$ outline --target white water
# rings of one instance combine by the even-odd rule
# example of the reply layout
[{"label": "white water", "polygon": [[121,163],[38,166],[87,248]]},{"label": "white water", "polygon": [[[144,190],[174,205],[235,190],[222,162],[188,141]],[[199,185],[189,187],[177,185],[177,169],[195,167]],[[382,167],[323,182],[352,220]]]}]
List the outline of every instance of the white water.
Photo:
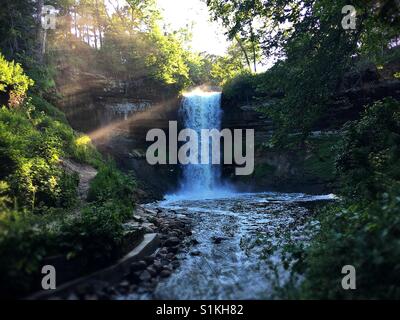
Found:
[{"label": "white water", "polygon": [[[202,129],[221,129],[221,118],[222,114],[221,107],[221,92],[209,92],[195,91],[185,95],[180,111],[180,115],[183,121],[184,128],[195,130],[200,138]],[[211,165],[211,154],[210,157],[210,164],[194,164],[184,165],[182,169],[182,177],[180,190],[177,196],[184,198],[193,198],[193,195],[200,199],[208,196],[217,194],[220,195],[226,194],[230,191],[224,189],[221,184],[221,169],[219,165]],[[201,150],[201,141],[198,149]],[[211,139],[207,143],[211,144]],[[198,157],[200,161],[201,153]],[[210,145],[209,150],[212,149]]]}]

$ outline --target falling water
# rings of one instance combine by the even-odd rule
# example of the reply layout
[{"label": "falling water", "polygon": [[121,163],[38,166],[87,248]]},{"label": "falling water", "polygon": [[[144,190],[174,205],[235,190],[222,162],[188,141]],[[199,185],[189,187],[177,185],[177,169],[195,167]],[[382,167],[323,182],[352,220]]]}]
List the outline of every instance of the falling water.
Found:
[{"label": "falling water", "polygon": [[[221,93],[217,92],[208,92],[196,91],[185,95],[180,111],[180,115],[185,128],[192,129],[196,131],[199,137],[202,129],[215,129],[220,130],[221,126]],[[184,194],[211,195],[220,185],[220,166],[212,165],[210,159],[210,164],[194,164],[184,165],[182,169],[182,178],[181,189]],[[201,150],[201,143],[199,140],[199,150]],[[211,144],[211,139],[207,143]],[[210,146],[208,150],[212,150]]]}]

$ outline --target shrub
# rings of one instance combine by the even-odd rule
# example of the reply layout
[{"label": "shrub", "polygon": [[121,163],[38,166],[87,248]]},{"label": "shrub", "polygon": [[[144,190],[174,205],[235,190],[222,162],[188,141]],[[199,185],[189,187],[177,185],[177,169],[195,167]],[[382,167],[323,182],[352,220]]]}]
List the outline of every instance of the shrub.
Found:
[{"label": "shrub", "polygon": [[66,220],[63,224],[58,235],[59,239],[58,243],[61,252],[64,252],[69,259],[79,259],[81,266],[81,272],[84,273],[104,267],[121,255],[121,244],[123,232],[122,222],[125,220],[121,218],[120,207],[111,201],[101,205],[92,204],[83,209],[79,219]]},{"label": "shrub", "polygon": [[114,200],[118,203],[128,206],[132,206],[133,202],[133,194],[135,183],[133,177],[124,174],[118,170],[113,162],[109,162],[101,167],[96,177],[91,181],[90,188],[88,195],[88,201],[93,202],[106,202],[110,200]]},{"label": "shrub", "polygon": [[255,80],[257,76],[250,73],[242,73],[232,79],[228,80],[228,82],[224,85],[223,90],[224,96],[227,100],[232,101],[243,103],[249,103],[253,98],[255,94],[256,85],[255,84]]},{"label": "shrub", "polygon": [[400,188],[400,167],[399,163],[400,155],[400,102],[390,98],[376,102],[372,106],[367,107],[360,120],[348,123],[343,130],[342,138],[336,163],[339,174],[343,183],[343,193],[362,200],[367,199],[374,200],[382,193],[387,191],[391,186],[396,185]]},{"label": "shrub", "polygon": [[[319,217],[321,228],[316,238],[312,242],[310,249],[306,250],[304,259],[305,281],[300,291],[300,297],[331,299],[345,298],[352,299],[400,299],[400,244],[399,240],[400,230],[400,167],[399,163],[400,153],[400,104],[394,98],[376,102],[366,109],[360,120],[348,123],[343,131],[336,164],[343,186],[343,201],[325,210]],[[357,272],[357,291],[343,291],[341,284],[342,276],[341,271],[344,265],[353,265]]]},{"label": "shrub", "polygon": [[33,81],[27,76],[23,73],[23,69],[20,65],[13,62],[9,62],[5,60],[4,56],[0,54],[0,99],[2,95],[4,97],[0,101],[0,107],[2,103],[7,104],[9,103],[18,105],[21,101],[29,87],[33,85]]},{"label": "shrub", "polygon": [[24,295],[31,291],[35,286],[36,281],[41,269],[41,262],[44,257],[51,252],[56,240],[54,234],[49,227],[49,216],[35,216],[26,212],[21,211],[9,210],[3,208],[0,212],[0,255],[1,259],[0,268],[0,297],[7,297],[7,298]]},{"label": "shrub", "polygon": [[[321,231],[307,252],[305,262],[306,266],[305,281],[302,288],[302,298],[325,299],[400,299],[400,247],[399,243],[400,225],[400,194],[398,190],[393,190],[392,192],[384,194],[381,199],[366,207],[362,205],[349,205],[335,206],[326,211],[320,218],[321,222]],[[344,291],[341,285],[342,276],[341,271],[344,265],[352,265],[356,268],[357,276],[357,290]]]}]

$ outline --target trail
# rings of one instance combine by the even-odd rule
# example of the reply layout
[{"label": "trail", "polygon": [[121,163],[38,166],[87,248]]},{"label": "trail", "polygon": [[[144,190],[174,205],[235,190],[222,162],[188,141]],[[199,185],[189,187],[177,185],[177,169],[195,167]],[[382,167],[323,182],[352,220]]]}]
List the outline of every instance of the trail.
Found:
[{"label": "trail", "polygon": [[88,194],[90,186],[90,182],[95,178],[98,172],[94,167],[87,165],[78,163],[72,160],[61,158],[61,165],[67,172],[72,173],[77,173],[79,177],[78,194],[81,201],[86,201]]}]

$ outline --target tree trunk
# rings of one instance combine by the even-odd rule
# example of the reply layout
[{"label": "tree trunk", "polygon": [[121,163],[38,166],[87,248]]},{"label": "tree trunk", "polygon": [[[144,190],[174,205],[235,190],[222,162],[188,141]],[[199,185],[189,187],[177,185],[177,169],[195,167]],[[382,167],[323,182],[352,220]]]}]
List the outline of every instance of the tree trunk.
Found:
[{"label": "tree trunk", "polygon": [[37,47],[36,52],[37,60],[39,63],[43,63],[44,56],[45,52],[46,31],[42,26],[42,12],[44,4],[44,0],[37,0],[36,3],[36,9],[37,17],[36,15],[37,33]]},{"label": "tree trunk", "polygon": [[239,45],[245,57],[246,61],[246,62],[250,71],[251,71],[251,65],[250,60],[248,56],[247,52],[242,43],[240,39],[236,34],[235,37],[235,38]]}]

